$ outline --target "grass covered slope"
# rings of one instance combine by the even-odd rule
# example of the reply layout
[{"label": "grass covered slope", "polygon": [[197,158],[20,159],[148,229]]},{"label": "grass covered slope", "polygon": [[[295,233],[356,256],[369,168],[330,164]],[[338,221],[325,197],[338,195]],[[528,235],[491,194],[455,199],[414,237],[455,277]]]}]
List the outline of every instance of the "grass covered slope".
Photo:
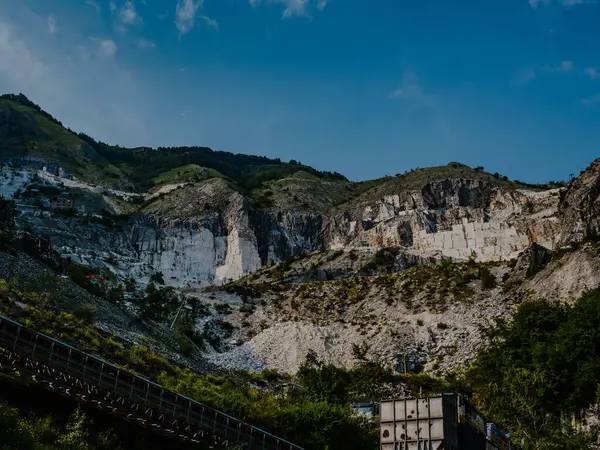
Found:
[{"label": "grass covered slope", "polygon": [[4,158],[28,156],[40,158],[62,167],[77,177],[96,182],[122,177],[122,173],[108,161],[96,152],[96,150],[69,130],[65,129],[62,124],[41,109],[22,95],[17,96],[5,95],[0,97],[0,158]]},{"label": "grass covered slope", "polygon": [[204,147],[174,147],[153,149],[145,147],[129,149],[100,142],[82,133],[76,133],[66,128],[57,120],[23,95],[0,95],[0,158],[20,156],[35,156],[62,167],[83,180],[111,186],[123,186],[129,183],[138,190],[147,190],[157,185],[188,180],[195,181],[198,176],[196,167],[209,169],[209,177],[226,177],[238,183],[248,193],[266,181],[284,178],[300,171],[324,180],[347,180],[340,173],[322,172],[293,160],[286,164],[279,159],[217,151]]},{"label": "grass covered slope", "polygon": [[[76,311],[72,314],[52,309],[52,297],[46,292],[36,292],[33,288],[26,291],[19,288],[18,280],[0,280],[0,313],[16,319],[28,326],[86,351],[97,354],[109,361],[159,383],[168,389],[173,390],[303,446],[308,450],[335,449],[375,449],[377,445],[377,430],[365,420],[352,416],[346,397],[339,399],[330,399],[324,394],[311,394],[311,385],[301,379],[294,380],[271,371],[266,371],[261,374],[238,373],[227,376],[216,376],[197,373],[174,364],[145,346],[127,344],[94,328],[92,318],[84,311]],[[387,381],[388,372],[384,371],[381,379],[374,379],[369,392],[363,393],[372,400],[373,387]],[[283,387],[293,381],[294,387],[286,392]]]}]

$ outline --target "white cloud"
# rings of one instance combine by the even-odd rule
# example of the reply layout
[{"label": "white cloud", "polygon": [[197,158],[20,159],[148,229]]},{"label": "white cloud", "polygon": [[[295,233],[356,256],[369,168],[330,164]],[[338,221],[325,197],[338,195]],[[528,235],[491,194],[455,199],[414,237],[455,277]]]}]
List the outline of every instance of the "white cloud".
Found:
[{"label": "white cloud", "polygon": [[115,27],[118,32],[126,32],[129,27],[141,25],[143,21],[136,9],[134,2],[131,0],[126,0],[120,7],[112,0],[111,0],[109,4],[110,9],[115,21]]},{"label": "white cloud", "polygon": [[150,108],[141,81],[131,73],[121,67],[116,57],[101,57],[103,51],[113,55],[117,48],[113,41],[88,40],[85,48],[76,44],[79,35],[71,35],[65,24],[61,29],[62,40],[49,40],[45,26],[47,18],[38,16],[20,5],[9,5],[11,22],[4,17],[0,17],[0,85],[3,92],[22,93],[74,130],[82,131],[101,140],[128,145],[141,145],[149,133],[145,121]]},{"label": "white cloud", "polygon": [[122,8],[120,9],[118,14],[119,18],[122,24],[127,25],[133,25],[138,24],[142,22],[141,18],[137,12],[134,3],[131,1],[126,1]]},{"label": "white cloud", "polygon": [[51,35],[57,34],[56,33],[58,30],[56,20],[53,16],[49,16],[47,19],[47,23],[49,32]]},{"label": "white cloud", "polygon": [[558,67],[557,66],[556,71],[565,73],[573,70],[573,63],[570,61],[562,61]]},{"label": "white cloud", "polygon": [[401,84],[389,94],[389,98],[396,99],[400,99],[406,101],[410,101],[415,104],[420,106],[433,107],[437,104],[437,100],[435,96],[424,91],[422,84],[418,76],[413,71],[408,71],[403,75],[403,79]]},{"label": "white cloud", "polygon": [[196,26],[196,17],[203,4],[203,0],[178,0],[176,6],[175,23],[180,33],[180,36],[189,32]]},{"label": "white cloud", "polygon": [[317,8],[321,11],[323,11],[326,5],[328,4],[329,0],[319,0],[317,3]]},{"label": "white cloud", "polygon": [[581,99],[581,103],[587,106],[592,106],[600,103],[600,93],[587,98]]},{"label": "white cloud", "polygon": [[117,44],[114,41],[110,40],[101,40],[99,44],[99,54],[105,56],[113,56],[117,53],[118,48]]},{"label": "white cloud", "polygon": [[216,30],[220,29],[219,28],[219,23],[215,20],[203,15],[203,16],[199,17],[206,23],[207,26]]},{"label": "white cloud", "polygon": [[528,68],[521,71],[517,74],[517,78],[516,80],[517,84],[525,84],[535,79],[536,75],[536,70],[532,68]]},{"label": "white cloud", "polygon": [[101,12],[101,8],[99,4],[93,0],[86,0],[85,3],[87,5],[95,9],[97,13],[99,13]]},{"label": "white cloud", "polygon": [[526,68],[519,73],[516,80],[518,84],[524,84],[529,82],[536,78],[542,74],[566,74],[574,72],[575,66],[573,62],[569,60],[565,60],[554,66],[542,66]]},{"label": "white cloud", "polygon": [[19,83],[26,85],[30,84],[44,77],[47,69],[42,61],[34,56],[26,44],[15,36],[15,32],[13,27],[6,23],[0,22],[0,75],[4,75],[8,80],[8,84]]},{"label": "white cloud", "polygon": [[89,62],[99,59],[97,58],[106,59],[111,58],[115,56],[118,50],[118,45],[113,40],[107,39],[90,38],[88,42],[89,43],[79,44],[75,46],[75,55],[83,62]]},{"label": "white cloud", "polygon": [[329,0],[249,0],[251,6],[256,7],[262,3],[273,4],[278,4],[284,6],[284,10],[282,14],[282,18],[289,18],[297,16],[311,17],[310,10],[316,9],[319,11],[323,11],[325,7],[329,2]]},{"label": "white cloud", "polygon": [[[561,4],[565,6],[572,6],[582,4],[584,3],[584,0],[557,0],[556,2]],[[545,5],[549,5],[552,1],[553,0],[529,0],[530,5],[534,8],[538,8],[536,7],[541,4]]]},{"label": "white cloud", "polygon": [[442,103],[438,97],[430,92],[424,87],[423,83],[416,73],[411,70],[407,70],[404,74],[401,82],[398,87],[389,93],[388,98],[398,102],[405,108],[415,111],[426,112],[433,127],[447,143],[451,143],[455,142],[455,134],[447,118],[447,114]]},{"label": "white cloud", "polygon": [[584,73],[588,76],[593,80],[595,80],[600,77],[600,73],[597,68],[591,67],[589,67],[585,69]]},{"label": "white cloud", "polygon": [[558,65],[552,66],[541,66],[536,69],[532,69],[537,72],[560,73],[568,73],[573,71],[574,65],[572,61],[567,60],[561,61]]},{"label": "white cloud", "polygon": [[138,46],[141,48],[156,48],[156,43],[153,42],[153,41],[142,38],[141,37],[138,41]]},{"label": "white cloud", "polygon": [[219,25],[217,21],[205,15],[199,14],[203,6],[203,0],[178,0],[176,6],[175,23],[180,33],[180,37],[194,29],[199,19],[210,28],[217,30],[219,29]]}]

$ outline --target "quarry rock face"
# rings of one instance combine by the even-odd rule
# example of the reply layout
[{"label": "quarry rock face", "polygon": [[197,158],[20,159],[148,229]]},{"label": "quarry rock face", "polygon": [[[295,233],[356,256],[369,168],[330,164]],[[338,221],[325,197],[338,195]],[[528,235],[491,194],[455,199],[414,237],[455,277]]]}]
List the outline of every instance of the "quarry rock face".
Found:
[{"label": "quarry rock face", "polygon": [[[532,293],[567,301],[599,282],[598,258],[582,244],[579,253],[568,254],[559,262],[550,257],[551,251],[594,236],[597,228],[598,167],[596,163],[566,189],[533,189],[480,176],[454,174],[444,179],[391,177],[364,191],[353,192],[345,186],[306,179],[272,183],[272,206],[263,206],[255,197],[224,177],[166,185],[146,194],[107,189],[47,173],[2,167],[0,175],[0,194],[15,201],[19,213],[14,221],[18,233],[34,232],[47,240],[23,242],[38,253],[50,242],[59,255],[79,263],[113,272],[120,282],[131,277],[142,286],[157,279],[213,306],[215,313],[196,326],[200,333],[205,326],[225,321],[231,325],[234,333],[206,356],[220,367],[251,370],[273,368],[294,374],[312,350],[321,355],[324,361],[350,368],[355,362],[353,348],[364,345],[395,368],[405,360],[411,365],[433,373],[453,370],[471,359],[482,342],[481,327],[498,318],[508,318],[519,301]],[[473,261],[491,262],[487,285],[476,272],[467,276]],[[232,293],[219,286],[241,279],[247,292]],[[64,209],[41,194],[49,189],[73,207]],[[295,270],[280,276],[281,261],[300,256],[290,263]],[[453,266],[467,272],[442,276],[437,268]],[[336,203],[327,201],[327,191],[335,189]],[[462,265],[448,265],[449,260],[470,261]],[[229,314],[219,313],[226,303]],[[516,264],[501,262],[517,259]]]},{"label": "quarry rock face", "polygon": [[551,252],[544,247],[536,243],[534,243],[522,253],[519,257],[511,275],[511,281],[519,280],[522,281],[532,277],[550,262],[551,258]]},{"label": "quarry rock face", "polygon": [[[462,260],[495,261],[515,258],[534,241],[550,249],[556,245],[560,219],[576,236],[581,226],[558,215],[559,190],[538,192],[505,188],[485,180],[458,178],[430,181],[418,187],[406,188],[390,182],[383,184],[375,194],[369,192],[325,212],[295,208],[259,209],[230,182],[220,178],[164,187],[153,194],[146,194],[148,206],[136,213],[124,214],[123,203],[134,201],[139,194],[96,188],[74,180],[66,180],[40,172],[37,176],[45,182],[79,192],[74,202],[79,214],[66,218],[57,211],[28,203],[18,221],[23,227],[27,224],[51,239],[55,247],[78,262],[108,269],[123,277],[131,276],[147,283],[153,274],[162,273],[166,285],[191,288],[214,284],[219,285],[244,277],[271,263],[325,249],[401,247],[420,257]],[[34,174],[5,169],[1,178],[4,192],[10,197],[29,183]],[[120,219],[102,220],[105,209],[112,211]],[[572,186],[565,196],[563,204],[576,195]]]},{"label": "quarry rock face", "polygon": [[[555,220],[556,206],[558,202],[558,192],[542,195],[532,192],[502,189],[487,183],[462,179],[455,179],[428,184],[422,190],[385,195],[351,212],[344,212],[332,218],[328,231],[328,245],[334,248],[365,245],[387,247],[399,246],[412,248],[426,255],[432,253],[456,259],[466,259],[472,256],[481,261],[494,261],[514,258],[536,238],[552,249],[555,239],[553,227],[547,224]],[[547,213],[549,217],[531,217],[536,209]]]},{"label": "quarry rock face", "polygon": [[593,238],[599,234],[600,228],[600,159],[596,159],[581,175],[570,183],[564,193],[561,199],[559,218],[560,222],[561,244],[565,245],[572,242],[579,242],[583,240],[587,237]]}]

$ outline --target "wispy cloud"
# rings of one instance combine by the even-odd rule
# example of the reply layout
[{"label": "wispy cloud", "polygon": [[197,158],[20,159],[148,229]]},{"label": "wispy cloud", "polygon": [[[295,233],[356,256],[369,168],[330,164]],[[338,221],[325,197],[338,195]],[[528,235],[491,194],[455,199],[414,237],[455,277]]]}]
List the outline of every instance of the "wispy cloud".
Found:
[{"label": "wispy cloud", "polygon": [[178,0],[176,7],[175,23],[181,35],[185,34],[192,30],[195,26],[196,21],[196,17],[203,4],[203,0]]},{"label": "wispy cloud", "polygon": [[570,72],[572,71],[574,66],[572,61],[562,61],[559,66],[555,67],[554,70],[558,72],[565,73]]},{"label": "wispy cloud", "polygon": [[47,23],[49,32],[51,35],[55,35],[56,34],[58,30],[56,20],[52,15],[47,18]]},{"label": "wispy cloud", "polygon": [[199,21],[201,21],[207,26],[215,30],[219,30],[219,25],[217,21],[205,15],[201,14],[201,12],[203,5],[203,0],[178,0],[176,5],[175,22],[177,28],[181,36],[193,30]]},{"label": "wispy cloud", "polygon": [[530,5],[534,8],[537,8],[539,4],[540,5],[548,5],[554,2],[557,3],[561,4],[565,6],[572,6],[581,4],[586,3],[590,3],[583,0],[554,0],[556,1],[550,0],[529,0]]},{"label": "wispy cloud", "polygon": [[92,0],[85,0],[85,4],[95,9],[97,13],[100,13],[101,11],[101,7],[96,1]]},{"label": "wispy cloud", "polygon": [[215,20],[210,18],[210,17],[203,15],[200,17],[203,22],[210,28],[217,30],[219,29],[219,23]]},{"label": "wispy cloud", "polygon": [[530,67],[522,70],[518,73],[516,78],[517,84],[525,84],[533,80],[543,74],[559,74],[580,73],[581,69],[577,69],[572,61],[568,60],[564,60],[558,64],[550,66],[550,65],[534,67]]},{"label": "wispy cloud", "polygon": [[[63,36],[61,40],[49,40],[46,25],[47,17],[42,17],[24,8],[18,9],[15,4],[10,22],[4,16],[0,18],[0,85],[5,92],[22,92],[73,129],[114,142],[122,142],[142,140],[147,127],[144,122],[148,110],[142,85],[139,79],[119,65],[117,47],[113,41],[88,39],[83,45],[70,34],[65,21],[60,31]],[[82,104],[87,106],[75,112],[73,105]]]},{"label": "wispy cloud", "polygon": [[89,63],[96,60],[108,60],[113,58],[116,54],[118,50],[118,45],[113,40],[107,39],[90,38],[85,43],[80,43],[75,46],[76,54],[81,62]]},{"label": "wispy cloud", "polygon": [[590,79],[595,80],[599,78],[600,76],[600,72],[597,68],[591,67],[589,67],[585,69],[585,73]]},{"label": "wispy cloud", "polygon": [[311,17],[310,11],[315,9],[322,12],[330,0],[249,0],[250,3],[254,8],[262,3],[271,4],[278,4],[283,6],[284,10],[282,14],[282,18],[289,18],[297,16]]},{"label": "wispy cloud", "polygon": [[9,24],[0,21],[0,73],[8,79],[9,85],[16,82],[22,83],[26,85],[44,77],[47,72],[45,64],[31,52],[27,45],[23,41],[16,37],[14,28]]},{"label": "wispy cloud", "polygon": [[136,9],[134,2],[130,0],[125,1],[119,8],[114,1],[111,0],[109,6],[114,18],[117,31],[124,32],[129,28],[133,26],[138,26],[144,23],[142,18]]},{"label": "wispy cloud", "polygon": [[122,8],[120,9],[119,13],[119,17],[122,23],[126,25],[132,25],[143,22],[141,18],[137,12],[134,3],[131,1],[126,1]]},{"label": "wispy cloud", "polygon": [[424,106],[433,106],[436,102],[436,98],[434,95],[426,93],[418,76],[413,71],[408,71],[403,75],[403,79],[400,85],[390,93],[388,97],[392,99],[398,99],[409,100]]},{"label": "wispy cloud", "polygon": [[520,70],[517,75],[516,78],[516,83],[519,84],[524,84],[528,83],[536,78],[536,70],[533,68],[525,68],[527,69]]},{"label": "wispy cloud", "polygon": [[99,54],[102,56],[113,56],[117,53],[118,48],[117,44],[114,41],[110,40],[101,40],[99,44]]},{"label": "wispy cloud", "polygon": [[404,73],[401,83],[388,94],[388,98],[405,104],[411,108],[427,111],[433,125],[447,143],[451,143],[455,141],[455,137],[443,108],[437,96],[424,87],[423,83],[414,71],[409,70]]},{"label": "wispy cloud", "polygon": [[145,38],[141,38],[139,39],[138,40],[138,46],[141,48],[145,48],[152,49],[157,47],[156,43],[150,40],[144,39]]},{"label": "wispy cloud", "polygon": [[600,93],[598,93],[587,98],[581,99],[581,103],[587,106],[592,106],[600,103]]}]

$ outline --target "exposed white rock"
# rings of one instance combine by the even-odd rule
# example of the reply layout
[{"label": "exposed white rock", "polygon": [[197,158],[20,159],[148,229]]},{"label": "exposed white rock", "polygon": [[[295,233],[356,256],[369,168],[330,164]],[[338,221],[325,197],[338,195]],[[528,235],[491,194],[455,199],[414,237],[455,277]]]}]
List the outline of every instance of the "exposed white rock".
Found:
[{"label": "exposed white rock", "polygon": [[512,258],[534,241],[552,249],[556,242],[558,190],[542,192],[502,189],[479,181],[453,180],[432,183],[422,190],[383,193],[380,198],[357,205],[357,210],[351,203],[328,217],[320,213],[288,211],[272,212],[254,211],[246,198],[224,179],[211,179],[203,182],[165,185],[151,194],[140,194],[97,187],[77,180],[60,178],[49,173],[3,168],[0,183],[0,194],[10,196],[30,183],[35,174],[44,182],[66,189],[88,192],[112,211],[120,212],[123,202],[140,198],[154,201],[150,210],[115,229],[93,223],[84,223],[83,217],[102,221],[100,205],[95,212],[89,205],[76,205],[82,219],[54,217],[50,208],[41,209],[27,202],[18,206],[23,213],[17,223],[27,223],[51,238],[56,246],[78,261],[105,267],[123,277],[132,276],[145,283],[155,273],[161,272],[167,285],[190,288],[236,280],[261,268],[272,260],[276,262],[301,252],[309,253],[322,248],[338,249],[353,246],[358,248],[400,246],[417,255],[466,259],[474,255],[478,260],[486,261]]},{"label": "exposed white rock", "polygon": [[240,231],[240,227],[234,226],[227,238],[227,249],[225,263],[216,268],[216,278],[218,282],[222,282],[236,280],[257,270],[261,267],[261,261],[259,256],[255,239],[252,240],[253,235],[249,233],[245,233],[245,238],[243,231]]},{"label": "exposed white rock", "polygon": [[6,199],[12,199],[16,192],[24,189],[24,187],[31,183],[34,173],[26,170],[17,170],[7,167],[0,167],[0,197],[4,197]]}]

